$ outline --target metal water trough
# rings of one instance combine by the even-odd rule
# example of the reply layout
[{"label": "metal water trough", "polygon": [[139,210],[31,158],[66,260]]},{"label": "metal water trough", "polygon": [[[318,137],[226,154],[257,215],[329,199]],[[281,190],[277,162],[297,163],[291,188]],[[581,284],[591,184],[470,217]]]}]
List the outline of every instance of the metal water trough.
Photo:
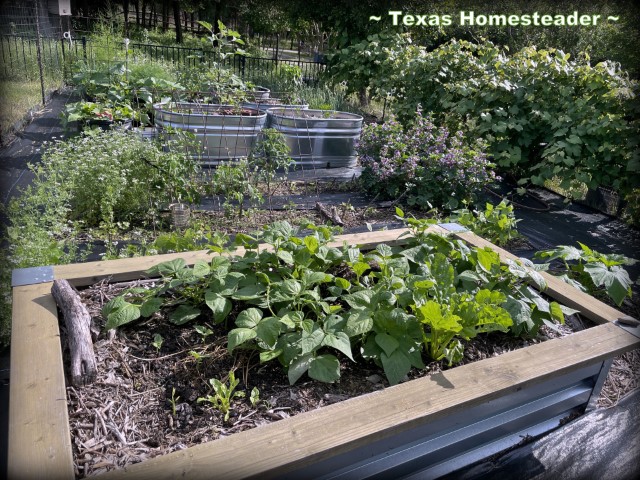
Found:
[{"label": "metal water trough", "polygon": [[[265,124],[267,116],[266,112],[254,109],[243,108],[251,111],[253,115],[239,115],[219,114],[223,110],[232,110],[237,107],[229,105],[205,104],[178,102],[165,105],[160,104],[154,105],[155,115],[155,125],[161,130],[180,129],[194,134],[199,144],[198,150],[193,152],[206,164],[216,164],[223,160],[228,160],[248,156],[256,140],[259,133]],[[176,138],[169,133],[168,138]]]},{"label": "metal water trough", "polygon": [[359,115],[346,112],[317,110],[312,109],[270,108],[268,112],[268,124],[273,128],[282,132],[291,151],[291,156],[299,165],[332,168],[355,166],[357,160],[355,147],[361,133],[363,117]]}]

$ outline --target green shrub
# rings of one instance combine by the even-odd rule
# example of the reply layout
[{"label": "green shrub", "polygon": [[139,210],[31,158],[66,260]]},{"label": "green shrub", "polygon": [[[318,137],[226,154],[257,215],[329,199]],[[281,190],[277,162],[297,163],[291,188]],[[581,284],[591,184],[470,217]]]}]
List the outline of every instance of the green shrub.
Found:
[{"label": "green shrub", "polygon": [[407,204],[425,208],[438,207],[457,208],[461,201],[472,201],[477,190],[494,181],[496,177],[484,152],[484,144],[479,141],[472,148],[466,145],[461,130],[451,135],[446,127],[436,128],[430,117],[424,117],[418,108],[413,125],[405,129],[395,120],[390,120],[381,125],[371,124],[365,126],[357,149],[360,163],[364,167],[361,177],[361,184],[364,191],[371,195],[379,196],[383,199],[397,199],[406,197]]},{"label": "green shrub", "polygon": [[177,145],[168,152],[163,150],[160,145],[145,140],[133,133],[115,130],[111,131],[90,130],[75,138],[46,145],[41,164],[31,167],[35,176],[34,182],[10,206],[11,231],[15,232],[29,224],[33,225],[34,231],[43,228],[52,239],[69,227],[67,222],[79,222],[86,227],[99,227],[110,230],[121,224],[139,224],[152,218],[160,205],[174,200],[193,201],[197,195],[193,180],[198,167],[194,160],[183,154]]},{"label": "green shrub", "polygon": [[586,54],[574,60],[558,49],[540,50],[528,46],[512,55],[489,42],[478,44],[462,41],[451,41],[430,52],[421,47],[409,44],[407,39],[406,48],[399,53],[389,50],[386,65],[388,75],[383,75],[381,90],[395,95],[394,109],[403,121],[410,121],[418,105],[435,115],[436,120],[453,125],[465,124],[472,136],[485,138],[489,143],[489,151],[499,166],[521,178],[521,185],[530,182],[539,185],[555,176],[561,179],[561,186],[566,187],[578,180],[593,189],[600,185],[611,186],[625,194],[640,181],[640,155],[637,138],[639,122],[638,85],[615,64],[605,61],[592,66]]}]

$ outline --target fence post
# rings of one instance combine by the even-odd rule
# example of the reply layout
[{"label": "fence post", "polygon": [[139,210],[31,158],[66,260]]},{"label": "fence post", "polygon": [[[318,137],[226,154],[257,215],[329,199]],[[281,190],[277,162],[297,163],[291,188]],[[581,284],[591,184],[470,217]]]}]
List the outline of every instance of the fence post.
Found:
[{"label": "fence post", "polygon": [[241,59],[241,76],[244,82],[245,74],[246,56],[242,54]]},{"label": "fence post", "polygon": [[81,39],[83,51],[83,55],[85,62],[87,59],[87,48],[86,50],[87,44],[86,38],[84,35]]},{"label": "fence post", "polygon": [[41,41],[40,28],[39,15],[38,0],[36,0],[35,4],[36,28],[36,41],[37,59],[39,70],[42,99],[43,107],[46,103],[46,99],[44,81],[44,75],[42,62]]},{"label": "fence post", "polygon": [[67,75],[67,71],[66,56],[64,44],[65,39],[61,37],[61,46],[63,62],[63,82],[66,81]]}]

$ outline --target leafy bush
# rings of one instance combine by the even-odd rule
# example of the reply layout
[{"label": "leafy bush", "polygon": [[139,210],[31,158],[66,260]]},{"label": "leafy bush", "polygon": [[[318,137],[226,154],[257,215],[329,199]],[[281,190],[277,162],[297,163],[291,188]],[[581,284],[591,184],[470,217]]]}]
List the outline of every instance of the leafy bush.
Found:
[{"label": "leafy bush", "polygon": [[[538,252],[534,255],[538,259],[545,259],[549,261],[557,260],[561,262],[564,268],[552,272],[568,283],[581,290],[593,295],[605,294],[619,306],[620,306],[626,297],[632,298],[631,281],[628,273],[621,265],[633,265],[637,261],[618,254],[602,254],[579,242],[580,248],[562,245],[552,249]],[[549,268],[550,264],[544,264],[543,268]]]},{"label": "leafy bush", "polygon": [[489,143],[489,151],[499,166],[521,178],[521,184],[532,182],[538,185],[555,176],[562,180],[561,186],[566,187],[576,180],[594,188],[600,185],[611,186],[624,194],[640,182],[640,153],[637,136],[639,121],[638,83],[632,80],[615,64],[605,61],[592,66],[586,54],[573,60],[559,49],[539,50],[534,47],[527,47],[511,55],[489,42],[477,44],[465,41],[451,41],[427,53],[423,47],[412,45],[407,37],[406,46],[399,54],[394,50],[386,53],[386,74],[381,77],[381,90],[393,94],[395,99],[393,107],[403,121],[409,122],[418,105],[434,114],[437,120],[452,125],[465,124],[471,135],[486,139]]},{"label": "leafy bush", "polygon": [[504,246],[510,241],[519,237],[520,235],[517,230],[517,224],[520,220],[515,218],[513,205],[509,204],[508,200],[503,200],[497,205],[493,205],[487,202],[484,210],[476,209],[471,210],[467,208],[457,210],[446,220],[450,222],[456,222],[472,231],[482,237],[499,246]]},{"label": "leafy bush", "polygon": [[416,205],[422,208],[444,206],[452,208],[459,206],[461,201],[472,201],[475,192],[496,179],[492,166],[484,152],[485,145],[478,140],[472,148],[466,145],[461,130],[451,135],[446,127],[436,128],[430,117],[424,117],[418,108],[413,124],[405,129],[395,120],[390,120],[381,125],[369,124],[364,127],[357,150],[360,163],[364,167],[361,177],[361,185],[368,194],[388,199],[396,199],[406,196],[408,205]]},{"label": "leafy bush", "polygon": [[72,139],[46,144],[41,164],[31,167],[36,179],[10,207],[11,229],[17,240],[27,224],[32,224],[35,230],[42,228],[51,239],[68,227],[68,222],[80,222],[87,227],[101,227],[107,230],[117,227],[118,223],[140,223],[151,218],[161,204],[174,200],[193,201],[198,194],[192,179],[199,168],[193,159],[181,153],[178,145],[169,152],[165,151],[158,145],[129,132],[92,130]]},{"label": "leafy bush", "polygon": [[[150,290],[133,289],[110,301],[102,310],[109,330],[153,314],[165,306],[170,308],[167,321],[181,326],[204,315],[228,330],[228,350],[247,349],[259,351],[261,363],[277,359],[285,368],[292,385],[306,373],[318,381],[333,382],[340,378],[340,357],[356,360],[358,356],[382,366],[391,384],[400,382],[412,367],[423,368],[422,353],[423,349],[435,360],[447,360],[450,365],[462,360],[464,341],[484,332],[509,331],[516,335],[536,335],[541,326],[564,321],[563,313],[574,312],[544,298],[527,284],[545,288],[544,279],[537,273],[512,260],[503,265],[497,253],[488,248],[470,247],[461,242],[431,233],[423,233],[417,220],[413,236],[404,246],[393,247],[383,244],[368,252],[344,244],[341,249],[328,245],[333,232],[327,227],[307,226],[312,232],[302,238],[288,222],[277,222],[252,235],[237,234],[234,245],[244,247],[243,255],[214,256],[210,262],[200,261],[190,268],[181,258],[162,263],[149,270],[146,274],[162,277]],[[271,248],[258,248],[261,242],[268,244]]]}]

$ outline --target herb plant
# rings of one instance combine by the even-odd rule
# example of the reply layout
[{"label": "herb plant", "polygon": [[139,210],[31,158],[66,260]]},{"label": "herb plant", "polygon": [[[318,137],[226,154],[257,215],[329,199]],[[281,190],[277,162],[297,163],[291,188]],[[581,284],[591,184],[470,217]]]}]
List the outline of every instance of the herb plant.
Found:
[{"label": "herb plant", "polygon": [[415,114],[414,123],[406,129],[398,122],[392,119],[380,125],[370,124],[365,126],[357,149],[359,161],[364,168],[360,180],[365,193],[385,199],[399,200],[406,197],[406,203],[425,209],[436,207],[456,208],[464,201],[473,201],[475,192],[497,179],[484,152],[485,146],[479,139],[472,148],[468,146],[461,130],[452,135],[446,127],[437,128],[430,117],[423,116],[419,108]]}]

